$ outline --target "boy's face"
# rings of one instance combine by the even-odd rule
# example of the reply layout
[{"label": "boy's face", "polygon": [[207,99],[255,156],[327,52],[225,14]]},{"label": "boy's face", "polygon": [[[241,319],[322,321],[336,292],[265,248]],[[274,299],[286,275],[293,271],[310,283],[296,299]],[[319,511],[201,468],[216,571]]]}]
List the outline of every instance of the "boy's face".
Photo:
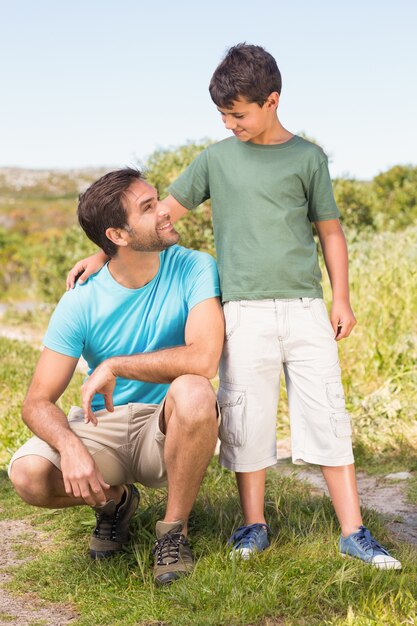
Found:
[{"label": "boy's face", "polygon": [[221,117],[226,129],[231,130],[238,139],[243,142],[249,141],[260,144],[264,143],[265,132],[268,132],[274,119],[279,97],[277,93],[272,93],[262,107],[257,103],[249,102],[244,98],[240,97],[233,103],[232,107],[227,109],[218,107]]}]

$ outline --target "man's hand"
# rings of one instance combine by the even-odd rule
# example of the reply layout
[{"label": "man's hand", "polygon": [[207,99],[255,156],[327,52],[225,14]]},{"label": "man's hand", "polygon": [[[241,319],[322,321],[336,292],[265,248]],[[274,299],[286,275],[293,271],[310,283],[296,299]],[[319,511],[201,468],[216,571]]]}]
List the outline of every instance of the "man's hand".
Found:
[{"label": "man's hand", "polygon": [[97,392],[104,396],[105,406],[109,412],[114,412],[113,394],[116,383],[116,377],[111,368],[111,361],[110,358],[98,366],[87,380],[82,386],[82,407],[84,411],[84,419],[85,423],[92,422],[96,427],[98,422],[92,410],[91,405],[93,397]]},{"label": "man's hand", "polygon": [[107,497],[105,493],[110,487],[104,480],[102,475],[91,455],[82,443],[76,444],[76,451],[73,445],[69,445],[65,450],[61,451],[61,467],[66,495],[78,498],[82,498],[89,506],[101,506],[107,501]]},{"label": "man's hand", "polygon": [[330,316],[330,320],[335,333],[336,342],[349,336],[353,328],[357,323],[349,302],[337,300],[333,302]]}]

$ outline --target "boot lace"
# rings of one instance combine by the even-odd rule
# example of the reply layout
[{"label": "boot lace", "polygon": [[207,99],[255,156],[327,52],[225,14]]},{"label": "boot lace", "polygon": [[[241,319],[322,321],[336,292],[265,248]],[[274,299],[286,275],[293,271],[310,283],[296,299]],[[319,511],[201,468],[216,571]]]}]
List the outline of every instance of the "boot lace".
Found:
[{"label": "boot lace", "polygon": [[181,545],[188,546],[188,541],[185,536],[179,533],[172,533],[168,532],[167,534],[163,535],[160,539],[156,540],[153,550],[153,555],[157,554],[156,559],[158,565],[171,565],[177,563],[179,560],[179,551]]}]

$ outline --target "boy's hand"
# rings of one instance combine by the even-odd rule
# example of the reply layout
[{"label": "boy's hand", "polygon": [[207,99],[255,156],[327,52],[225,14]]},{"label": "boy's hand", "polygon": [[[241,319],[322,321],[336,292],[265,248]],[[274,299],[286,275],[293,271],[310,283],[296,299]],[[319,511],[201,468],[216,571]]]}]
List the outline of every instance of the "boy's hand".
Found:
[{"label": "boy's hand", "polygon": [[336,342],[349,336],[353,328],[357,323],[349,302],[341,301],[334,301],[332,305],[330,320],[335,333]]},{"label": "boy's hand", "polygon": [[66,290],[73,289],[78,279],[79,284],[83,283],[93,274],[99,271],[103,265],[107,262],[108,258],[102,250],[77,262],[67,275],[66,282]]}]

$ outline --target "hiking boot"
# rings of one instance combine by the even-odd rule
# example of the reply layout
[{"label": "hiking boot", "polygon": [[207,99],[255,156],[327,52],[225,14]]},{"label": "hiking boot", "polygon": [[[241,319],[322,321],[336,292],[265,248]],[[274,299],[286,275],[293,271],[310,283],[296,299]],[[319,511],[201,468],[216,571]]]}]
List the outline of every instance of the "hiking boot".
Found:
[{"label": "hiking boot", "polygon": [[185,523],[180,520],[173,522],[168,522],[158,521],[156,525],[156,534],[157,538],[153,550],[153,554],[155,559],[154,566],[154,578],[156,583],[160,585],[169,584],[183,576],[191,573],[194,567],[194,559],[187,539],[182,533]]},{"label": "hiking boot", "polygon": [[237,556],[247,561],[251,556],[264,550],[269,546],[268,533],[269,529],[267,525],[259,523],[256,523],[251,525],[239,527],[232,535],[227,544],[232,548],[230,556],[233,558]]},{"label": "hiking boot", "polygon": [[379,544],[377,542],[366,527],[360,526],[358,531],[345,538],[341,535],[338,546],[339,552],[342,557],[355,557],[380,569],[401,569],[402,567],[400,562],[390,555],[388,551]]},{"label": "hiking boot", "polygon": [[129,539],[129,523],[137,508],[139,503],[139,493],[135,486],[132,484],[123,486],[124,491],[120,503],[116,505],[115,500],[110,500],[104,505],[100,507],[94,507],[96,518],[96,526],[92,534],[90,541],[90,557],[93,559],[103,559],[108,558],[121,551]]}]

